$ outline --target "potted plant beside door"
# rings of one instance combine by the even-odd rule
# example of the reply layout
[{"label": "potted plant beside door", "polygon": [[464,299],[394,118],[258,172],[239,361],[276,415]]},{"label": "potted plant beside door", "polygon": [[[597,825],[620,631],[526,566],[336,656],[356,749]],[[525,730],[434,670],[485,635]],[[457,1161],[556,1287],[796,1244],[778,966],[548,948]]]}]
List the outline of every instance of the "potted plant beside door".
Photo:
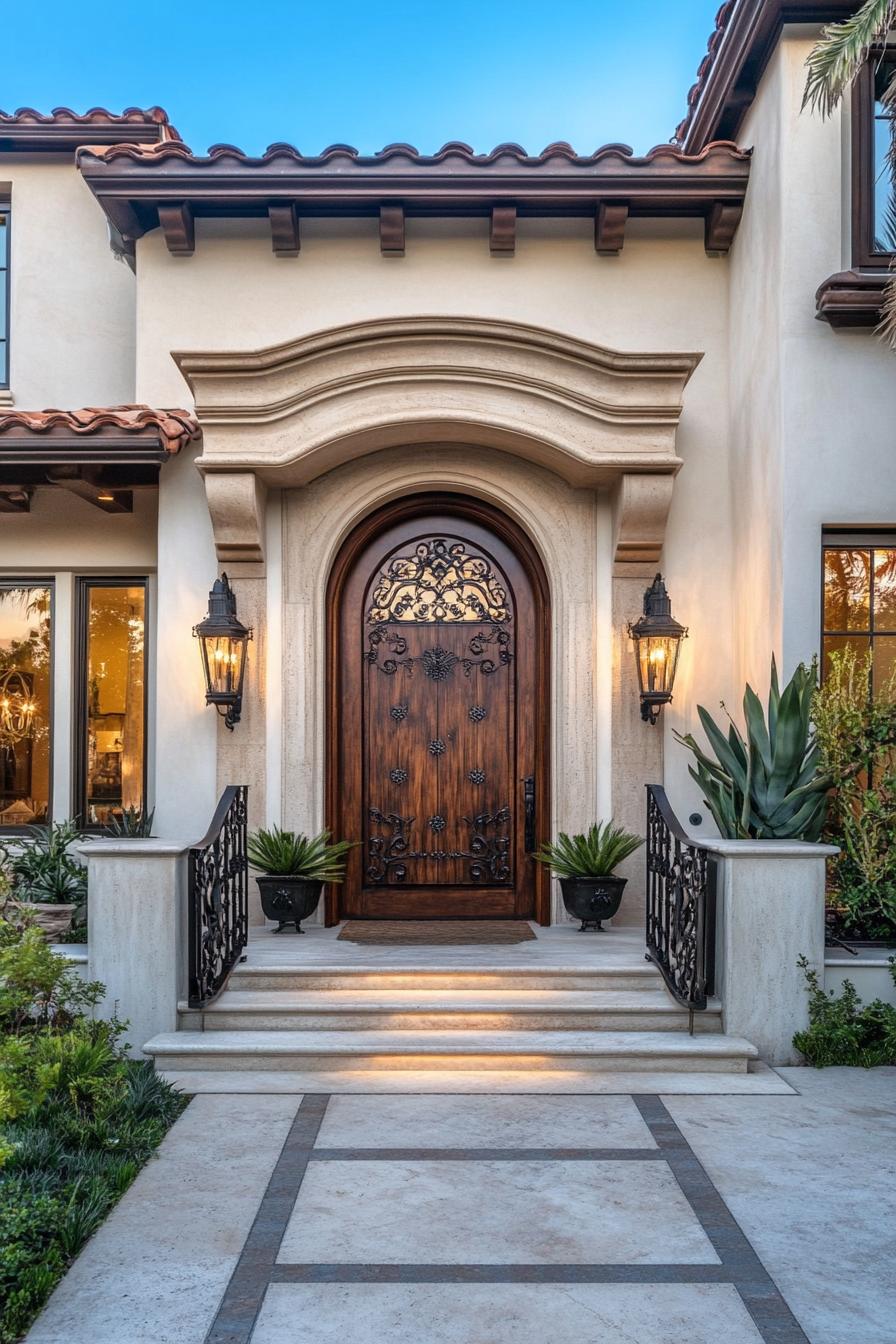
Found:
[{"label": "potted plant beside door", "polygon": [[257,878],[263,911],[267,918],[279,922],[274,933],[280,933],[286,925],[293,923],[297,933],[302,933],[301,921],[311,915],[317,907],[324,883],[341,883],[345,873],[345,856],[354,844],[344,841],[330,842],[330,831],[324,830],[312,837],[274,827],[270,829],[260,829],[250,836],[247,847],[249,862],[263,874]]},{"label": "potted plant beside door", "polygon": [[556,843],[545,843],[534,858],[548,866],[559,880],[566,910],[573,918],[581,920],[580,933],[592,924],[597,931],[602,931],[602,920],[610,918],[618,911],[627,878],[614,876],[614,870],[641,846],[643,840],[637,835],[614,825],[612,820],[591,826],[587,833],[570,836],[561,832]]}]

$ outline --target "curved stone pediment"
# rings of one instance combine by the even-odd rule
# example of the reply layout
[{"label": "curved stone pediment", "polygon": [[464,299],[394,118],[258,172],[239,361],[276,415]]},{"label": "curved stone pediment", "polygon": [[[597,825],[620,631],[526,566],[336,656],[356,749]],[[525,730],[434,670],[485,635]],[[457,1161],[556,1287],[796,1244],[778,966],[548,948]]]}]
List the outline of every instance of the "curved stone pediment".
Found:
[{"label": "curved stone pediment", "polygon": [[[251,498],[255,485],[299,486],[356,457],[402,444],[446,442],[487,444],[548,468],[575,486],[616,486],[620,512],[626,498],[638,496],[635,545],[642,560],[657,549],[655,539],[640,540],[648,499],[664,499],[661,533],[672,485],[622,487],[633,476],[673,477],[681,464],[674,447],[684,388],[701,357],[690,353],[622,353],[536,326],[483,318],[418,316],[380,319],[319,332],[282,345],[250,352],[178,352],[173,357],[192,390],[205,445],[197,466],[209,477],[226,474],[250,479],[215,483],[208,495],[222,559],[261,559],[260,537],[236,536],[235,514],[246,521],[259,515]],[[619,514],[617,532],[626,533],[626,519]],[[228,491],[234,494],[234,510],[225,507]]]}]

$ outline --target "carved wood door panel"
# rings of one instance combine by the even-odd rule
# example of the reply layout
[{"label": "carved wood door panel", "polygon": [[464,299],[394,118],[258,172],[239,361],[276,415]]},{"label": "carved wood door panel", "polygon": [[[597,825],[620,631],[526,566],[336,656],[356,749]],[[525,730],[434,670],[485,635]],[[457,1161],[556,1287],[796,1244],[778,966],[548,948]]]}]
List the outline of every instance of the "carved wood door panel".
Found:
[{"label": "carved wood door panel", "polygon": [[411,515],[376,533],[357,553],[347,572],[338,611],[338,812],[342,835],[360,842],[352,854],[340,902],[343,915],[374,918],[534,916],[535,908],[534,844],[537,760],[537,715],[547,709],[535,703],[540,635],[532,586],[522,563],[508,542],[478,519],[437,510]]}]

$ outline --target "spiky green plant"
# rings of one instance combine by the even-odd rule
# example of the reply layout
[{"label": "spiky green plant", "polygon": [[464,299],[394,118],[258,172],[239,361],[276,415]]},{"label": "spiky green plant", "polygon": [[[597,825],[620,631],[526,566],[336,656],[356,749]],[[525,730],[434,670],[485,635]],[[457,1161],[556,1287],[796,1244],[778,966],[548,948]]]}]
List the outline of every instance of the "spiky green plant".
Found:
[{"label": "spiky green plant", "polygon": [[344,880],[346,854],[355,846],[353,842],[342,841],[330,842],[330,831],[324,830],[312,837],[283,830],[275,826],[270,829],[259,829],[249,838],[247,852],[251,864],[265,874],[296,877],[309,881],[340,883]]},{"label": "spiky green plant", "polygon": [[546,842],[535,856],[537,861],[550,867],[555,876],[562,878],[592,878],[610,876],[619,865],[642,845],[643,838],[614,825],[612,819],[606,822],[592,825],[587,833],[570,836],[562,831],[555,843]]},{"label": "spiky green plant", "polygon": [[812,703],[817,685],[817,661],[799,665],[789,683],[780,691],[776,663],[772,656],[767,718],[753,687],[746,685],[743,703],[746,738],[730,717],[727,736],[702,705],[697,711],[715,758],[708,755],[690,734],[675,736],[694,754],[697,764],[688,770],[700,788],[722,836],[729,838],[781,839],[818,841],[824,824],[832,778],[820,769],[820,755],[811,720]]},{"label": "spiky green plant", "polygon": [[154,818],[154,809],[148,812],[138,806],[127,806],[111,814],[105,828],[109,833],[117,838],[137,838],[150,837]]},{"label": "spiky green plant", "polygon": [[[824,27],[819,41],[813,48],[806,62],[808,75],[802,104],[826,117],[831,115],[851,87],[874,48],[885,43],[888,33],[896,24],[896,0],[864,0],[847,20]],[[896,278],[891,278],[885,288],[882,309],[881,333],[892,347],[896,347]],[[891,143],[888,154],[891,179],[896,180],[896,117],[891,117]],[[896,108],[896,77],[882,94],[882,102],[892,114]]]}]

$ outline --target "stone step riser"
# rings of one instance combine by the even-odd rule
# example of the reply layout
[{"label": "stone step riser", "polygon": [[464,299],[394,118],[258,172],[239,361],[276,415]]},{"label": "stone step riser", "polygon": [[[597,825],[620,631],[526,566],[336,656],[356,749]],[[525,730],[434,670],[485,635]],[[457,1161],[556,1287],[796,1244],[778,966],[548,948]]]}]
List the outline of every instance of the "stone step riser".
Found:
[{"label": "stone step riser", "polygon": [[[181,1018],[181,1029],[211,1031],[268,1030],[319,1031],[397,1030],[418,1031],[443,1030],[495,1031],[656,1031],[679,1032],[688,1030],[688,1013],[628,1010],[599,1011],[464,1012],[460,1011],[426,1012],[376,1010],[360,1012],[350,1010],[321,1013],[310,1011],[243,1011],[231,1006],[228,1010],[185,1015]],[[721,1022],[717,1013],[695,1014],[694,1029],[702,1033],[721,1032]]]},{"label": "stone step riser", "polygon": [[409,970],[405,971],[297,971],[293,969],[235,970],[228,981],[230,991],[289,991],[301,993],[322,990],[468,990],[520,992],[528,990],[583,991],[598,992],[602,990],[655,991],[663,987],[659,973],[646,967],[643,971],[634,969],[616,972],[606,970],[559,973],[555,971],[538,971],[474,972]]},{"label": "stone step riser", "polygon": [[272,1071],[367,1070],[491,1071],[530,1070],[609,1072],[681,1071],[707,1073],[747,1073],[747,1059],[735,1055],[710,1057],[694,1052],[669,1055],[623,1053],[558,1055],[552,1054],[453,1054],[449,1053],[383,1054],[349,1054],[251,1051],[244,1054],[234,1051],[219,1053],[209,1050],[168,1052],[161,1050],[154,1055],[156,1069],[165,1071],[247,1070]]}]

